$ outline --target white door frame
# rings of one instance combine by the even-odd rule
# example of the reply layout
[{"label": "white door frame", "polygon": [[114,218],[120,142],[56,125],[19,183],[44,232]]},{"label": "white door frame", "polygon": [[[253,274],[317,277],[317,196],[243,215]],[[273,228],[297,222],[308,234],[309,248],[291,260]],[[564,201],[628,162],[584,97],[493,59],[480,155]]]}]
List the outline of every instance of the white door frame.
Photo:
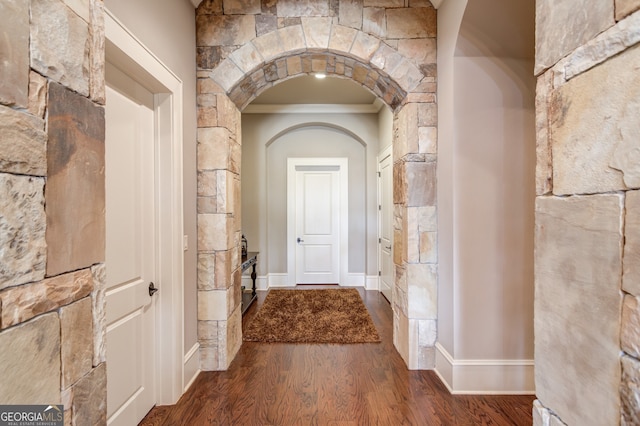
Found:
[{"label": "white door frame", "polygon": [[291,288],[296,285],[296,237],[295,220],[296,208],[295,196],[296,192],[295,181],[296,166],[339,166],[340,206],[340,256],[340,284],[348,283],[348,233],[349,229],[348,222],[348,158],[287,158],[287,248],[288,284]]},{"label": "white door frame", "polygon": [[[393,168],[393,154],[392,145],[390,145],[382,151],[380,153],[377,157],[377,170],[378,174],[377,185],[377,204],[378,240],[377,248],[378,270],[379,271],[377,283],[378,282],[377,290],[382,291],[382,280],[381,273],[383,265],[382,256],[382,246],[381,241],[383,224],[381,206],[386,202],[391,202],[393,210],[393,199],[389,200],[385,200],[383,197],[383,192],[381,176],[381,162],[391,156],[392,166]],[[391,259],[393,263],[393,242],[392,240],[391,249]],[[391,230],[391,237],[393,241],[393,230]],[[392,300],[389,301],[393,304]]]},{"label": "white door frame", "polygon": [[125,72],[154,94],[156,163],[156,196],[158,213],[155,218],[158,235],[156,283],[160,290],[157,294],[156,333],[158,337],[156,344],[156,398],[159,405],[175,404],[182,394],[184,387],[183,294],[183,200],[182,81],[143,45],[109,10],[105,10],[106,56],[110,62]]}]

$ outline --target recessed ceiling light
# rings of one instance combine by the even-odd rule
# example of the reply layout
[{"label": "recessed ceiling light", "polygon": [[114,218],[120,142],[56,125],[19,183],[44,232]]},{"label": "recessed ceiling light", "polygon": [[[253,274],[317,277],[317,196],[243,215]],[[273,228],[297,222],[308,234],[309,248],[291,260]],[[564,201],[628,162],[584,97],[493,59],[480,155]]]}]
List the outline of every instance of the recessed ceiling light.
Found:
[{"label": "recessed ceiling light", "polygon": [[317,79],[322,79],[326,78],[326,74],[322,73],[316,73],[315,76]]}]

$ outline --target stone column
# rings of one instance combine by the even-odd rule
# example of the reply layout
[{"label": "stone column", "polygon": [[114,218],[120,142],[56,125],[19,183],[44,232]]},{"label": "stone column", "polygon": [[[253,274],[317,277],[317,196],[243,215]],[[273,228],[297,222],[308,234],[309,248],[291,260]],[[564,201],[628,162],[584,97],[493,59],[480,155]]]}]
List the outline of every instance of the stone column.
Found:
[{"label": "stone column", "polygon": [[[640,20],[640,1],[571,1],[561,4],[548,0],[537,0],[536,72],[538,77],[536,104],[537,138],[537,184],[535,250],[535,328],[536,400],[533,411],[535,425],[571,424],[638,424],[640,371],[637,298],[640,294],[638,242],[640,238],[638,199],[640,184],[640,129],[637,118],[640,111],[640,78],[638,72],[640,61]],[[576,15],[576,7],[585,12]]]},{"label": "stone column", "polygon": [[104,153],[104,38],[103,5],[101,0],[71,1],[35,0],[30,1],[4,1],[0,6],[0,75],[0,200],[0,345],[2,349],[0,356],[0,404],[64,404],[66,424],[106,424],[106,371],[104,345]]},{"label": "stone column", "polygon": [[239,10],[228,16],[223,15],[222,2],[204,1],[197,10],[197,65],[198,69],[197,98],[197,175],[198,278],[198,337],[200,344],[200,368],[204,370],[225,370],[233,359],[241,344],[241,282],[240,259],[241,228],[240,217],[240,184],[241,144],[240,111],[221,87],[211,77],[211,73],[234,48],[255,36],[255,18],[251,15],[242,15]]},{"label": "stone column", "polygon": [[198,324],[198,332],[201,349],[201,368],[205,370],[225,370],[241,345],[241,293],[240,248],[241,231],[240,214],[240,112],[212,80],[206,77],[198,79],[198,119],[199,127],[197,135],[198,162]]},{"label": "stone column", "polygon": [[435,366],[435,345],[437,334],[437,274],[436,141],[437,108],[434,102],[417,102],[404,104],[394,117],[394,143],[393,147],[394,167],[394,261],[396,273],[394,292],[394,344],[410,369],[429,369]]}]

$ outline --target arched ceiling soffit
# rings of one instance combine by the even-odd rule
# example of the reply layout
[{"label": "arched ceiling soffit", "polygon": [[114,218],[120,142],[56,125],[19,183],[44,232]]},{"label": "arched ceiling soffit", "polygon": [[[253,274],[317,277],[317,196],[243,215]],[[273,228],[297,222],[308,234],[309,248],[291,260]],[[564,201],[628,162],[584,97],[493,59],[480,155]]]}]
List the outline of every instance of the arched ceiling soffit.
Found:
[{"label": "arched ceiling soffit", "polygon": [[[469,1],[465,10],[456,45],[455,56],[460,57],[469,57],[494,58],[494,63],[517,84],[523,97],[527,98],[527,103],[531,104],[535,91],[535,80],[533,76],[533,71],[528,70],[526,63],[534,61],[535,49],[534,27],[535,19],[535,5],[531,2],[514,2],[510,0],[490,0],[483,2]],[[516,103],[523,102],[518,99]],[[512,59],[519,61],[508,61]]]},{"label": "arched ceiling soffit", "polygon": [[358,84],[354,83],[352,79],[328,77],[324,78],[320,75],[304,75],[284,80],[279,80],[270,88],[264,91],[251,102],[250,107],[259,111],[263,109],[284,110],[293,105],[317,105],[313,108],[308,108],[309,110],[316,109],[320,112],[327,110],[326,105],[341,105],[350,106],[354,112],[359,109],[354,106],[361,106],[358,112],[372,112],[377,108],[376,113],[382,105],[381,101],[368,89]]},{"label": "arched ceiling soffit", "polygon": [[457,42],[455,55],[467,57],[494,57],[530,60],[534,60],[535,38],[535,2],[524,2],[509,0],[492,0],[484,2],[468,1],[460,28],[460,35]]}]

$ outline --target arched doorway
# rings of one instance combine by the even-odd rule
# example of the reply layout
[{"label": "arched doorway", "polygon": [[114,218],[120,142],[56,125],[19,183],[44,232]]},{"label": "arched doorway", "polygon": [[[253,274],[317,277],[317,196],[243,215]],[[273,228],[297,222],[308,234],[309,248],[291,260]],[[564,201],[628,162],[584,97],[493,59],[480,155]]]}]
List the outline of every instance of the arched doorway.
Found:
[{"label": "arched doorway", "polygon": [[[330,264],[334,273],[340,271],[339,285],[364,286],[368,289],[377,289],[378,276],[377,251],[379,246],[377,236],[377,193],[376,156],[383,145],[390,146],[392,114],[370,92],[347,80],[331,78],[297,77],[267,90],[244,110],[242,116],[242,231],[248,240],[251,251],[259,251],[261,259],[257,269],[259,289],[292,286],[299,282],[296,277],[298,252],[300,246],[297,242],[295,214],[290,214],[289,208],[294,201],[288,164],[290,158],[304,158],[308,167],[316,161],[311,159],[344,158],[348,160],[347,184],[344,192],[346,209],[335,222],[346,238],[337,248],[343,253]],[[245,286],[252,284],[243,276]],[[384,141],[380,137],[381,130],[385,135]]]},{"label": "arched doorway", "polygon": [[[242,109],[262,92],[278,82],[297,76],[319,72],[354,81],[374,93],[394,111],[394,190],[395,220],[399,225],[395,232],[395,259],[394,344],[409,367],[413,369],[433,368],[436,330],[437,260],[424,251],[436,250],[435,245],[421,244],[421,237],[436,241],[435,221],[436,195],[435,13],[430,4],[412,8],[381,8],[387,22],[384,37],[339,23],[333,10],[314,10],[314,16],[291,5],[250,15],[225,15],[211,2],[203,2],[198,11],[198,53],[199,57],[198,104],[198,310],[201,370],[226,369],[241,344],[240,287],[239,253],[241,233],[239,211],[241,140],[240,122]],[[274,28],[261,34],[259,23],[277,23]]]}]

